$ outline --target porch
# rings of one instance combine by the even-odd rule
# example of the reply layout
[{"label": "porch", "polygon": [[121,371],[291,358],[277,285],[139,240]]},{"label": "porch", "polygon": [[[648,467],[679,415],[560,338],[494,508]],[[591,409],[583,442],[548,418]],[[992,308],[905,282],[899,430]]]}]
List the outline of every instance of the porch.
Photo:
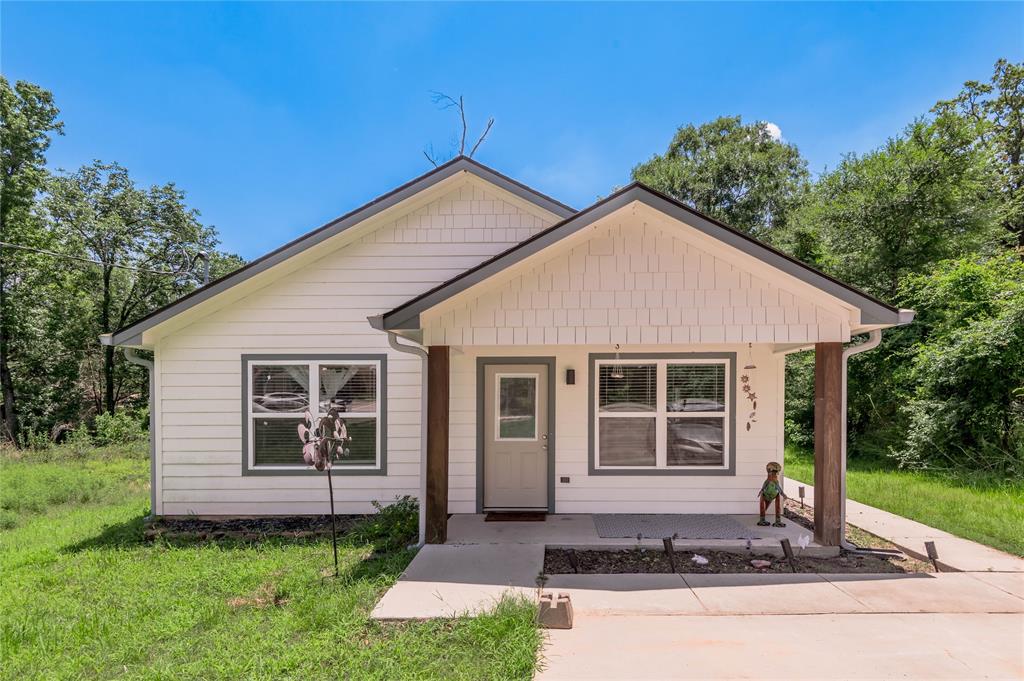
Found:
[{"label": "porch", "polygon": [[[616,524],[610,514],[603,519],[596,514],[550,514],[542,521],[486,521],[486,514],[454,514],[447,519],[447,545],[507,544],[533,544],[553,548],[597,549],[663,548],[663,536],[647,536],[663,532],[646,532],[642,538],[608,535],[622,532],[600,531],[596,519],[605,527]],[[673,544],[680,553],[713,550],[781,555],[781,539],[788,539],[796,552],[800,552],[799,543],[801,535],[811,540],[801,555],[814,556],[832,556],[838,554],[838,547],[821,545],[813,541],[812,532],[788,519],[784,528],[757,526],[758,515],[679,515],[659,514],[663,527],[672,527],[672,520],[680,521],[677,526],[684,527],[701,518],[701,525],[712,528],[686,536],[685,531],[673,538]],[[723,529],[737,528],[735,532],[714,531],[716,526]]]}]

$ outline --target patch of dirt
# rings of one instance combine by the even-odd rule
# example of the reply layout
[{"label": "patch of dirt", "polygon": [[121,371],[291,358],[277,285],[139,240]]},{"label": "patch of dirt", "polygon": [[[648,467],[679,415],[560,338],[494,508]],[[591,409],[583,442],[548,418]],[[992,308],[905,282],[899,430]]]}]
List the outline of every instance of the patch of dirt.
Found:
[{"label": "patch of dirt", "polygon": [[265,582],[252,594],[248,596],[239,596],[228,599],[227,604],[233,608],[249,607],[264,608],[273,606],[278,607],[286,605],[290,600],[277,593],[276,586],[269,582]]},{"label": "patch of dirt", "polygon": [[[164,518],[154,521],[145,529],[145,539],[150,540],[161,538],[176,540],[208,540],[229,539],[258,540],[273,536],[295,538],[331,535],[331,517],[327,515],[314,516],[283,516],[213,519],[195,518]],[[337,515],[336,520],[338,534],[343,535],[368,516],[363,515]]]},{"label": "patch of dirt", "polygon": [[[784,557],[754,553],[734,553],[722,551],[699,551],[698,555],[707,559],[707,564],[701,565],[693,561],[694,552],[678,550],[675,554],[675,568],[673,572],[667,553],[659,549],[632,549],[620,551],[549,549],[545,552],[544,574],[576,574],[570,555],[575,554],[579,574],[676,573],[688,574],[791,573],[792,569]],[[933,572],[932,566],[902,554],[891,556],[861,555],[843,551],[839,556],[830,558],[797,556],[794,562],[798,573],[906,573]],[[769,567],[760,569],[751,566],[751,560],[763,560],[771,562]]]}]

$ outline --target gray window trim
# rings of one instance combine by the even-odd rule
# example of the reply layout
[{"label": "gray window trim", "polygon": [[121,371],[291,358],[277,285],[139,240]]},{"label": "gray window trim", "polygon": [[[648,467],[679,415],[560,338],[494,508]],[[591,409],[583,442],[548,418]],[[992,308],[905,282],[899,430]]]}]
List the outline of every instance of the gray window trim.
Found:
[{"label": "gray window trim", "polygon": [[548,370],[548,444],[547,489],[548,513],[555,513],[555,473],[557,428],[555,401],[556,388],[555,357],[551,356],[533,357],[517,356],[513,357],[477,357],[476,401],[477,405],[476,416],[477,429],[476,444],[476,513],[484,513],[484,463],[485,415],[484,411],[485,369],[486,365],[546,365]]},{"label": "gray window trim", "polygon": [[650,359],[654,360],[675,359],[705,359],[728,360],[730,377],[729,394],[729,467],[718,469],[606,469],[597,468],[595,458],[595,408],[596,398],[594,380],[597,360],[616,359],[616,353],[590,353],[588,361],[588,474],[594,476],[736,476],[736,360],[737,356],[735,352],[692,352],[688,353],[621,353],[617,356],[622,359]]},{"label": "gray window trim", "polygon": [[278,469],[267,469],[255,468],[249,465],[249,430],[248,426],[251,406],[248,399],[249,379],[249,362],[272,361],[297,361],[301,362],[318,361],[372,360],[380,362],[380,374],[379,417],[380,435],[378,443],[380,451],[380,466],[376,468],[351,469],[340,466],[332,468],[332,474],[346,476],[387,476],[387,354],[293,354],[281,353],[279,354],[241,354],[241,390],[242,436],[241,463],[243,476],[270,476],[323,475],[320,471],[310,468]]}]

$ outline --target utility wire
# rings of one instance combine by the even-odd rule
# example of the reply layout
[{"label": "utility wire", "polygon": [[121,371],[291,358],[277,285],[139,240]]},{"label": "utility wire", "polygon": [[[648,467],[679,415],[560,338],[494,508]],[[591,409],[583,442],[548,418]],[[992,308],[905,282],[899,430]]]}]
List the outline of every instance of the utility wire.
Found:
[{"label": "utility wire", "polygon": [[37,253],[104,266],[108,266],[138,272],[144,272],[162,275],[172,275],[177,276],[185,273],[185,271],[160,270],[145,268],[140,268],[119,264],[109,264],[101,261],[79,256],[70,255],[21,245],[4,242],[0,242],[0,247],[15,249]]}]

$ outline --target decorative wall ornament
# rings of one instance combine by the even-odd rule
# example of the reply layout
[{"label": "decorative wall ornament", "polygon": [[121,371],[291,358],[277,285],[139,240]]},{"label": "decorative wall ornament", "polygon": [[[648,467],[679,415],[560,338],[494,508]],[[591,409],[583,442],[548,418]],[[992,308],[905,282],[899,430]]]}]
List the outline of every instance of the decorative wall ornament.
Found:
[{"label": "decorative wall ornament", "polygon": [[746,373],[741,375],[740,380],[742,385],[741,389],[744,394],[744,397],[750,401],[752,410],[748,415],[746,425],[746,430],[750,431],[753,423],[757,423],[757,395],[752,386],[749,372],[757,369],[752,357],[752,342],[748,346],[748,359],[747,363],[743,368]]}]

